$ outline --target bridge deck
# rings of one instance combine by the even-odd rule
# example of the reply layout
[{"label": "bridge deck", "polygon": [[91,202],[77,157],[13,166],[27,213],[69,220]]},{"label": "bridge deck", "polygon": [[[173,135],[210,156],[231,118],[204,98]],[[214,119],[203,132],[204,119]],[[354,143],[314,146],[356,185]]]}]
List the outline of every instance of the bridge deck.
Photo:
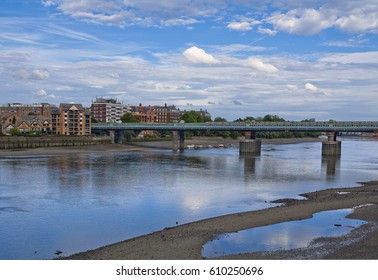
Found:
[{"label": "bridge deck", "polygon": [[197,123],[120,123],[92,123],[92,130],[162,130],[177,131],[202,130],[225,131],[305,131],[328,132],[371,132],[378,131],[378,122],[367,121],[363,122],[349,121],[351,122],[219,122]]}]

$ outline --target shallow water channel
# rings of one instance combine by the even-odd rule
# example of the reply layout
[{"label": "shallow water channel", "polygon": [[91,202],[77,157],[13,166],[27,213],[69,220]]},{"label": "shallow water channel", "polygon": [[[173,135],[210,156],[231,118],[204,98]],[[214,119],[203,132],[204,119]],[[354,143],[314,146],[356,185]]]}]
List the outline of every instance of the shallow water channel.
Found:
[{"label": "shallow water channel", "polygon": [[352,230],[366,223],[365,221],[346,218],[348,214],[352,213],[353,209],[343,209],[339,210],[327,211],[317,213],[310,219],[286,222],[272,225],[249,229],[233,233],[225,234],[220,236],[216,239],[207,243],[203,248],[202,253],[202,257],[219,257],[233,254],[250,253],[260,251],[265,251],[286,250],[306,247],[314,239],[320,237],[331,237],[340,236],[346,234]]}]

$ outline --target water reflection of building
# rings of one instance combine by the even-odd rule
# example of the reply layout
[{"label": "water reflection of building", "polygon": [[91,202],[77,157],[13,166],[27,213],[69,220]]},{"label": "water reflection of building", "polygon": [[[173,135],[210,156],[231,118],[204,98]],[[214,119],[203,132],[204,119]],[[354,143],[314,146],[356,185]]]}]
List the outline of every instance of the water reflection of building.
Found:
[{"label": "water reflection of building", "polygon": [[73,157],[67,156],[62,156],[58,157],[52,157],[48,159],[48,163],[47,165],[49,169],[50,179],[52,182],[59,181],[59,186],[62,188],[74,188],[76,189],[85,186],[88,181],[88,172],[82,172],[86,170],[90,170],[90,163],[86,156],[77,156]]}]

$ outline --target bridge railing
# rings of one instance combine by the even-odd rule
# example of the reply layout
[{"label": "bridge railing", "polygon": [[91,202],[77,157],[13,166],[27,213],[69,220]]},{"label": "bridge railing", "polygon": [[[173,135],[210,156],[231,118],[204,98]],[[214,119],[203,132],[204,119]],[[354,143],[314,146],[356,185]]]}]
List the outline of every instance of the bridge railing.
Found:
[{"label": "bridge railing", "polygon": [[291,122],[218,122],[196,123],[92,123],[92,129],[155,129],[173,129],[184,130],[189,129],[194,130],[198,128],[202,130],[207,129],[226,130],[230,129],[235,131],[239,128],[243,130],[253,129],[260,130],[267,130],[271,129],[276,130],[299,130],[303,128],[305,130],[316,130],[321,131],[335,130],[339,127],[341,132],[352,128],[357,131],[360,128],[366,130],[378,130],[378,122],[369,121],[365,122],[346,121],[342,122],[327,121],[319,122],[296,122]]}]

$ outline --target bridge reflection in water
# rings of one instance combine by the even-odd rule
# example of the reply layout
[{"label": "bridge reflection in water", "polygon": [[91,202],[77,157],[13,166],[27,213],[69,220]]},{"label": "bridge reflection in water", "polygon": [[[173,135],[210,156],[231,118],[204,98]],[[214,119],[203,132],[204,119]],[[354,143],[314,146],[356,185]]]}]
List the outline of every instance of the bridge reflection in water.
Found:
[{"label": "bridge reflection in water", "polygon": [[328,139],[322,143],[322,156],[340,156],[341,152],[341,141],[336,141],[337,133],[342,132],[361,132],[370,133],[378,131],[378,122],[369,121],[357,122],[356,121],[344,122],[329,121],[327,122],[219,122],[197,123],[124,123],[120,124],[116,123],[96,123],[92,124],[92,131],[105,130],[112,138],[114,143],[122,143],[123,131],[132,130],[172,131],[172,147],[174,151],[184,150],[185,144],[185,131],[235,131],[244,132],[245,139],[240,141],[239,149],[241,154],[259,154],[261,150],[261,143],[259,139],[255,139],[255,133],[263,131],[285,131],[308,132],[323,132],[327,133]]}]

